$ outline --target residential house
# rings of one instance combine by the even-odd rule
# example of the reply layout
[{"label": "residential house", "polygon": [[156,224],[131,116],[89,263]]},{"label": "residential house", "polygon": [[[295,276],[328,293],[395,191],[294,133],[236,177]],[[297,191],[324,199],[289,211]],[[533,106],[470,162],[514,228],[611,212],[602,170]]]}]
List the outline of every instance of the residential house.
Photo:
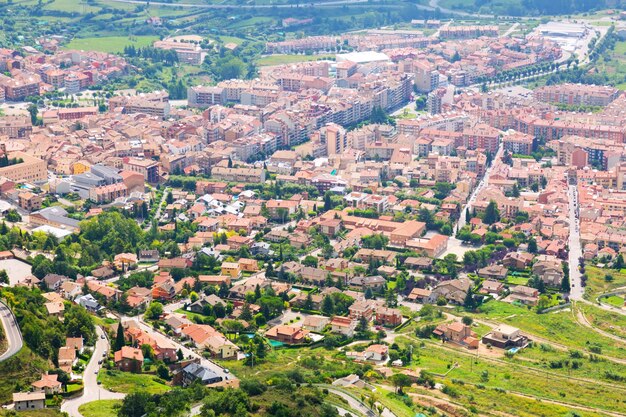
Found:
[{"label": "residential house", "polygon": [[270,339],[275,340],[287,344],[299,344],[304,343],[309,332],[308,330],[298,327],[286,325],[278,325],[266,331],[265,336]]},{"label": "residential house", "polygon": [[449,302],[461,305],[463,304],[470,289],[472,284],[469,278],[461,278],[440,282],[433,289],[429,298],[429,303],[435,303],[439,297],[442,297]]},{"label": "residential house", "polygon": [[71,280],[67,276],[49,273],[43,278],[43,282],[47,288],[51,291],[58,291],[63,282]]},{"label": "residential house", "polygon": [[431,295],[431,290],[419,288],[415,287],[417,288],[413,288],[407,297],[407,300],[414,302],[418,302],[423,303],[428,302],[429,299]]},{"label": "residential house", "polygon": [[379,275],[374,276],[358,276],[351,279],[348,283],[351,288],[361,290],[371,289],[374,290],[380,290],[385,286],[386,282],[385,278]]},{"label": "residential house", "polygon": [[505,280],[507,276],[508,272],[507,268],[501,265],[493,264],[480,269],[477,271],[478,275],[482,278],[497,280]]},{"label": "residential house", "polygon": [[303,328],[312,332],[321,333],[328,324],[330,323],[331,319],[327,317],[323,316],[314,315],[306,316],[303,322]]},{"label": "residential house", "polygon": [[210,295],[202,297],[195,302],[189,305],[186,309],[190,311],[199,314],[203,314],[207,306],[213,307],[217,304],[220,303],[225,306],[227,304],[221,298],[214,294],[210,294]]},{"label": "residential house", "polygon": [[157,250],[140,250],[139,252],[138,261],[141,262],[158,262],[160,259],[159,251]]},{"label": "residential house", "polygon": [[488,344],[497,348],[506,349],[514,347],[524,347],[528,344],[529,340],[527,337],[521,334],[519,329],[501,323],[500,325],[484,336],[483,335],[482,342],[484,344]]},{"label": "residential house", "polygon": [[562,261],[554,256],[548,255],[539,255],[536,262],[532,265],[532,274],[540,277],[543,282],[548,286],[555,287],[560,287],[564,274],[562,263]]},{"label": "residential house", "polygon": [[368,321],[372,319],[374,312],[374,302],[370,300],[363,300],[361,301],[356,301],[348,308],[349,312],[349,317],[353,319],[357,320],[363,317]]},{"label": "residential house", "polygon": [[396,327],[402,323],[402,315],[399,309],[387,308],[383,307],[376,310],[375,323],[388,327]]},{"label": "residential house", "polygon": [[77,297],[74,301],[77,304],[92,312],[97,312],[103,308],[98,302],[91,294],[87,294],[82,296]]},{"label": "residential house", "polygon": [[433,259],[426,257],[407,257],[404,262],[404,265],[411,269],[428,270],[432,268],[433,263]]},{"label": "residential house", "polygon": [[141,349],[131,347],[127,346],[123,346],[120,350],[116,351],[114,355],[114,360],[116,368],[122,371],[136,373],[140,373],[142,369],[144,359],[143,354]]},{"label": "residential house", "polygon": [[222,275],[226,275],[236,279],[237,277],[238,279],[241,274],[241,270],[240,265],[238,262],[223,262],[221,266],[221,273]]},{"label": "residential house", "polygon": [[191,363],[182,369],[182,385],[186,387],[192,384],[197,381],[204,385],[208,385],[218,383],[224,380],[223,378],[215,373],[214,371],[204,366],[197,363]]},{"label": "residential house", "polygon": [[168,279],[165,281],[155,285],[152,289],[152,298],[155,300],[161,300],[168,301],[174,298],[176,294],[176,291],[174,283],[172,279]]},{"label": "residential house", "polygon": [[47,311],[48,315],[59,318],[62,318],[64,310],[64,306],[65,307],[63,302],[48,302],[44,304],[44,305]]},{"label": "residential house", "polygon": [[41,375],[43,376],[38,380],[30,384],[34,392],[43,392],[47,395],[57,394],[62,392],[62,383],[58,379],[58,374],[50,374],[46,373]]},{"label": "residential house", "polygon": [[518,285],[510,288],[510,294],[502,301],[513,303],[518,303],[533,306],[537,305],[539,294],[538,289],[520,285]]},{"label": "residential house", "polygon": [[343,335],[347,337],[353,337],[357,323],[357,320],[348,317],[334,316],[330,322],[331,326],[331,332],[334,333]]},{"label": "residential house", "polygon": [[76,354],[76,350],[72,347],[65,346],[60,348],[58,352],[58,360],[59,368],[69,374],[74,366],[76,365],[78,359]]},{"label": "residential house", "polygon": [[433,333],[444,341],[454,343],[471,348],[478,348],[479,342],[475,334],[470,327],[460,322],[455,322],[448,324],[441,324],[437,326]]},{"label": "residential house", "polygon": [[75,349],[78,354],[79,354],[83,353],[84,349],[84,341],[82,337],[67,337],[66,339],[65,346],[68,347]]},{"label": "residential house", "polygon": [[482,283],[480,291],[481,294],[492,295],[501,295],[504,291],[505,288],[503,283],[499,281],[486,280]]},{"label": "residential house", "polygon": [[502,261],[502,263],[505,267],[517,270],[523,270],[531,265],[533,259],[533,255],[529,253],[525,252],[510,252],[505,255]]},{"label": "residential house", "polygon": [[240,258],[238,261],[239,267],[242,272],[255,272],[259,271],[259,267],[258,262],[256,259]]},{"label": "residential house", "polygon": [[13,397],[14,410],[17,411],[34,410],[43,409],[45,406],[46,393],[42,391],[37,392],[25,392],[13,393]]}]

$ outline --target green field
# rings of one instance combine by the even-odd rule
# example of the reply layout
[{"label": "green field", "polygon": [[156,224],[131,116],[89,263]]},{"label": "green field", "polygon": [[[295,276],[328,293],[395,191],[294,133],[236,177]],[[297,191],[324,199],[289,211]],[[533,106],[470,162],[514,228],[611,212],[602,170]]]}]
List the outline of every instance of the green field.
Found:
[{"label": "green field", "polygon": [[164,383],[157,376],[146,374],[136,374],[114,370],[104,370],[99,373],[98,380],[102,382],[103,386],[107,389],[115,392],[128,393],[140,390],[153,394],[159,394],[170,390],[170,387]]},{"label": "green field", "polygon": [[260,58],[256,63],[260,66],[269,66],[287,64],[301,62],[315,61],[319,60],[330,59],[334,59],[334,55],[271,55]]},{"label": "green field", "polygon": [[[594,326],[606,332],[625,339],[624,341],[626,344],[626,316],[622,314],[605,310],[595,306],[582,303],[578,303],[577,306],[585,315],[588,321]],[[622,307],[623,305],[623,298],[622,300]]]},{"label": "green field", "polygon": [[67,415],[59,411],[58,409],[48,408],[48,409],[20,411],[19,413],[15,414],[9,414],[14,412],[0,409],[0,417],[9,416],[16,417],[14,416],[23,417],[63,417]]},{"label": "green field", "polygon": [[79,412],[85,417],[116,417],[118,408],[121,404],[121,400],[99,400],[84,404],[79,407]]},{"label": "green field", "polygon": [[137,48],[148,46],[159,38],[155,36],[134,36],[130,37],[122,36],[109,36],[107,37],[75,38],[64,47],[67,49],[88,50],[92,50],[111,53],[118,53],[123,52],[125,46],[133,45]]},{"label": "green field", "polygon": [[[599,295],[613,290],[626,285],[626,270],[617,271],[612,269],[600,268],[592,266],[586,266],[585,273],[588,276],[585,289],[585,298],[591,301],[595,301],[595,298]],[[607,274],[613,277],[612,281],[607,281],[605,278]]]},{"label": "green field", "polygon": [[624,307],[624,298],[616,295],[613,295],[608,297],[602,298],[602,301],[609,304],[614,306],[620,308]]}]

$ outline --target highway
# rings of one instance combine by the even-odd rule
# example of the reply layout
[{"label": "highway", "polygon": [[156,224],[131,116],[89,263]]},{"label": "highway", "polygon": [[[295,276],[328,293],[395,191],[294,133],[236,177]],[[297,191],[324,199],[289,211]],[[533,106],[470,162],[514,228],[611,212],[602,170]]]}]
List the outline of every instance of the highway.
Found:
[{"label": "highway", "polygon": [[22,336],[18,325],[12,312],[4,303],[0,302],[0,320],[4,329],[4,333],[8,342],[8,349],[0,355],[0,362],[5,360],[11,357],[21,350],[23,343]]},{"label": "highway", "polygon": [[97,383],[97,375],[102,365],[98,363],[110,349],[109,341],[105,336],[104,332],[99,326],[95,328],[98,338],[91,358],[84,371],[83,376],[84,390],[81,396],[65,401],[61,404],[61,411],[68,413],[72,417],[83,417],[78,410],[81,405],[98,400],[124,399],[125,394],[112,392],[105,389]]}]

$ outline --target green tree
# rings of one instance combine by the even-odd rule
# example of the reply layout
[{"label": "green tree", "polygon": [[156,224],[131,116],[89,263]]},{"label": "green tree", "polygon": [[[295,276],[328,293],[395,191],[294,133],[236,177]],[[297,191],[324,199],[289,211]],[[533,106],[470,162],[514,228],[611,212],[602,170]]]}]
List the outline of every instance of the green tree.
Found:
[{"label": "green tree", "polygon": [[7,270],[2,269],[1,271],[0,269],[0,283],[9,284],[9,277],[6,271]]},{"label": "green tree", "polygon": [[163,306],[160,302],[154,301],[152,301],[146,310],[145,315],[144,313],[145,318],[151,320],[155,320],[159,318],[163,313]]},{"label": "green tree", "polygon": [[492,200],[493,201],[490,201],[485,210],[485,212],[483,218],[483,222],[490,225],[491,224],[498,222],[500,219],[500,215],[496,202]]},{"label": "green tree", "polygon": [[116,338],[114,342],[114,350],[117,351],[121,349],[125,344],[124,328],[123,327],[121,321],[119,321],[117,329]]},{"label": "green tree", "polygon": [[409,376],[406,375],[401,373],[399,373],[392,375],[390,379],[393,385],[396,389],[396,393],[403,394],[403,388],[406,387],[411,386],[412,382],[412,381]]},{"label": "green tree", "polygon": [[334,302],[332,297],[330,295],[326,295],[323,300],[321,310],[324,314],[330,316],[334,314],[335,310]]}]

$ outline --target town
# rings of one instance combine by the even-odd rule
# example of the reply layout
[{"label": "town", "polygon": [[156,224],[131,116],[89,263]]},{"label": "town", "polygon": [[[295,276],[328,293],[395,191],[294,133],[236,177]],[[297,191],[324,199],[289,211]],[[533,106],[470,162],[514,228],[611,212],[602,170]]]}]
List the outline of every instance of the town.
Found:
[{"label": "town", "polygon": [[[66,36],[49,33],[0,49],[0,416],[140,417],[145,416],[566,416],[625,416],[626,370],[626,132],[624,80],[607,81],[626,50],[626,12],[610,10],[573,17],[496,19],[448,10],[448,16],[408,20],[399,28],[388,26],[334,34],[307,33],[264,40],[261,53],[266,63],[247,76],[231,55],[243,46],[186,31],[170,33],[137,48],[132,38],[116,53],[72,48]],[[166,67],[174,72],[166,88],[138,88],[137,77],[154,77]],[[280,21],[285,31],[318,23],[296,14]],[[152,16],[140,24],[160,31],[167,20]],[[167,3],[148,10],[168,10]]]}]

